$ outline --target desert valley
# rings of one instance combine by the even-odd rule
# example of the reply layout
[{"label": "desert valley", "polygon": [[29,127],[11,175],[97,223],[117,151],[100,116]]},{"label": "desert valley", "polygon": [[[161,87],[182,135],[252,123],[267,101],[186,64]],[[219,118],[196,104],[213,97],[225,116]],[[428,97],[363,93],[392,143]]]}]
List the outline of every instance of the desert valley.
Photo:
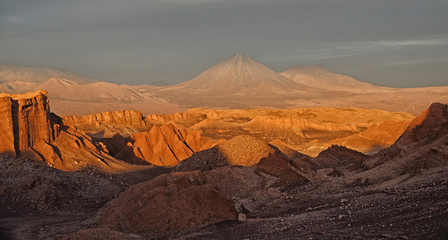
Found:
[{"label": "desert valley", "polygon": [[207,69],[191,80],[168,86],[138,85],[122,85],[97,81],[83,77],[66,70],[5,64],[0,65],[0,239],[448,239],[448,86],[417,88],[394,88],[377,86],[315,66],[297,66],[279,73],[243,54],[238,53]]}]

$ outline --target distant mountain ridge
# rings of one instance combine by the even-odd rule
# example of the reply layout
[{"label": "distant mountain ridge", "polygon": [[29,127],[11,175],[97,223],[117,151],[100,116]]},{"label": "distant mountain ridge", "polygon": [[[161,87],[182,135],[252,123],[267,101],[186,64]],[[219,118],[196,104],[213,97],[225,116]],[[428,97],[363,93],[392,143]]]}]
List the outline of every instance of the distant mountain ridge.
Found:
[{"label": "distant mountain ridge", "polygon": [[341,74],[335,73],[316,65],[306,66],[297,65],[282,72],[279,74],[287,78],[304,85],[316,88],[329,90],[348,91],[355,91],[355,92],[384,89],[384,87],[380,87],[364,82],[359,81],[351,77]]},{"label": "distant mountain ridge", "polygon": [[19,81],[40,83],[45,81],[51,78],[65,78],[77,83],[82,84],[97,82],[97,80],[87,78],[79,75],[71,71],[64,69],[58,68],[44,67],[24,66],[13,64],[0,64],[0,82],[6,82]]},{"label": "distant mountain ridge", "polygon": [[70,71],[43,67],[24,67],[12,64],[0,64],[0,92],[11,93],[24,93],[41,89],[47,90],[53,102],[53,111],[61,115],[83,115],[101,112],[130,109],[140,111],[144,114],[162,114],[186,111],[190,108],[216,108],[220,109],[239,108],[293,108],[316,107],[354,107],[383,109],[390,111],[404,111],[417,114],[434,102],[448,103],[448,86],[436,87],[402,89],[382,87],[359,81],[346,75],[334,73],[318,66],[296,66],[278,74],[268,67],[241,53],[237,53],[217,64],[208,68],[191,80],[172,85],[164,86],[143,85],[137,86],[124,85],[97,81],[79,76]]}]

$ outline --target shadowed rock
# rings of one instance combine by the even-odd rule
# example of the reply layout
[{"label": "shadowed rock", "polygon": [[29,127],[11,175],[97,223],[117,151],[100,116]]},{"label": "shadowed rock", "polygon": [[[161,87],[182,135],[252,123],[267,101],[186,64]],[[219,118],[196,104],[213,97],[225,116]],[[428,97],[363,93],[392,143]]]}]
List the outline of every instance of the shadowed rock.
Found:
[{"label": "shadowed rock", "polygon": [[214,223],[226,220],[234,220],[237,218],[233,202],[221,192],[212,186],[205,183],[204,177],[201,173],[187,174],[182,173],[173,175],[162,175],[150,181],[133,186],[124,192],[104,208],[97,225],[103,227],[140,234],[144,236],[157,237],[165,236],[185,230],[190,229],[196,229]]},{"label": "shadowed rock", "polygon": [[370,184],[402,176],[410,177],[420,172],[425,169],[444,166],[448,165],[448,105],[439,103],[434,103],[417,118],[412,121],[409,126],[397,142],[390,147],[372,156],[365,164],[370,170],[364,172],[356,175],[349,181],[353,181],[357,178],[369,179]]},{"label": "shadowed rock", "polygon": [[332,145],[331,147],[321,152],[314,160],[318,164],[320,168],[342,168],[352,170],[358,169],[362,167],[363,162],[367,160],[368,156],[356,151],[349,149],[345,147],[336,145]]},{"label": "shadowed rock", "polygon": [[251,166],[259,162],[263,158],[274,152],[275,150],[265,142],[254,137],[246,135],[241,135],[220,143],[216,146],[210,149],[193,154],[191,157],[186,159],[179,164],[176,168],[177,171],[184,171],[201,170],[205,171],[224,166],[234,165],[243,166]]}]

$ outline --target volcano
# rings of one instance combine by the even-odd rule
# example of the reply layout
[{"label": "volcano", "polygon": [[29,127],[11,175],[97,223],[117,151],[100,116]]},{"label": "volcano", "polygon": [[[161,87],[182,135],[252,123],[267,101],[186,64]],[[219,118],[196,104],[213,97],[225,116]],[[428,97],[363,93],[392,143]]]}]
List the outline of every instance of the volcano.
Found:
[{"label": "volcano", "polygon": [[170,87],[163,90],[163,92],[170,91],[176,89],[177,91],[181,90],[195,94],[216,95],[234,95],[243,94],[254,95],[259,93],[260,91],[272,93],[273,90],[287,93],[286,89],[300,89],[305,90],[309,88],[302,84],[293,81],[280,75],[264,65],[241,53],[238,53],[209,68],[193,79]]},{"label": "volcano", "polygon": [[241,53],[238,53],[209,68],[191,80],[174,85],[162,88],[158,91],[158,95],[177,103],[182,103],[188,106],[219,107],[240,107],[269,106],[279,107],[284,106],[284,99],[291,99],[299,97],[304,98],[310,98],[322,96],[322,90],[307,86],[291,79],[284,77],[264,65]]}]

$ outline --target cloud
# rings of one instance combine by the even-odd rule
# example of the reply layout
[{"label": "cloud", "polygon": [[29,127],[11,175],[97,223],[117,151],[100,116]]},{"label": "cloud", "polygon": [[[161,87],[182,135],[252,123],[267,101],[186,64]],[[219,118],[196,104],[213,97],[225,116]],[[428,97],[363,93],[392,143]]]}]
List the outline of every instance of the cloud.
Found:
[{"label": "cloud", "polygon": [[324,44],[301,44],[292,49],[286,49],[277,54],[275,54],[277,58],[288,59],[296,59],[319,60],[338,58],[360,55],[367,55],[376,52],[400,50],[405,48],[426,47],[431,47],[435,46],[448,45],[448,36],[442,37],[436,36],[432,38],[417,39],[397,40],[382,40],[372,41],[350,42],[322,43]]}]

